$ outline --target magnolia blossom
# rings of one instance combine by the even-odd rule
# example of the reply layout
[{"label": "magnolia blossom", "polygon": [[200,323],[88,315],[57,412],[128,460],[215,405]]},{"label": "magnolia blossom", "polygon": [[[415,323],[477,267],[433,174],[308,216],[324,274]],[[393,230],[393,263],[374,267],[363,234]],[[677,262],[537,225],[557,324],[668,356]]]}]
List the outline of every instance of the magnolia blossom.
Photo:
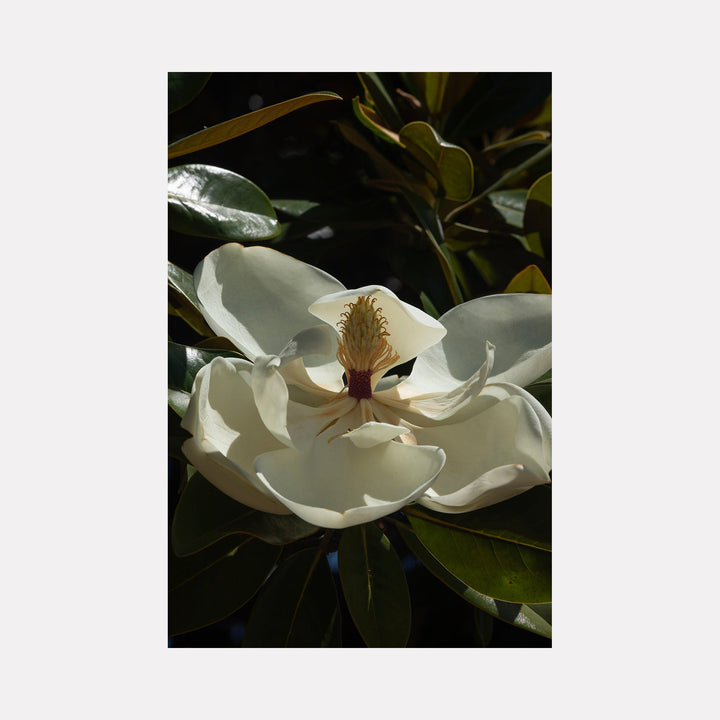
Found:
[{"label": "magnolia blossom", "polygon": [[[485,297],[456,306],[438,320],[403,301],[385,287],[375,285],[349,290],[324,271],[268,248],[227,244],[210,253],[195,269],[194,281],[205,319],[216,333],[231,340],[249,360],[217,357],[197,373],[183,425],[193,436],[182,445],[186,457],[217,488],[245,505],[268,513],[295,514],[318,527],[343,528],[383,517],[414,501],[439,512],[461,513],[496,503],[550,480],[551,419],[540,403],[522,388],[550,369],[550,296],[515,293]],[[403,379],[387,372],[415,357],[411,373]]]}]

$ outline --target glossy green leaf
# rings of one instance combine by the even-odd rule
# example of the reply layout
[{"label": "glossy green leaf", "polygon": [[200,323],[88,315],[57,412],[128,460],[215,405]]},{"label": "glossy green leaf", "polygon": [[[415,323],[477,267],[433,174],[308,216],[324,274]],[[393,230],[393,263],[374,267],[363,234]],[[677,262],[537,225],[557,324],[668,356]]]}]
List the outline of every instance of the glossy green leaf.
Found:
[{"label": "glossy green leaf", "polygon": [[473,190],[473,161],[465,150],[442,139],[430,125],[424,122],[416,121],[403,126],[399,133],[399,138],[408,149],[437,179],[441,183],[446,198],[458,201],[464,201],[471,197]]},{"label": "glossy green leaf", "polygon": [[180,415],[179,408],[173,408],[169,401],[168,412],[168,455],[187,464],[187,459],[182,451],[182,445],[191,435],[184,429],[180,426]]},{"label": "glossy green leaf", "polygon": [[412,506],[405,511],[419,539],[437,561],[460,580],[476,591],[495,599],[524,604],[551,602],[550,503],[551,494],[548,485],[532,489],[515,498],[473,512],[454,515],[438,513]]},{"label": "glossy green leaf", "polygon": [[402,74],[422,98],[423,96],[429,115],[438,116],[445,113],[457,104],[460,99],[467,93],[477,76],[476,72],[416,72]]},{"label": "glossy green leaf", "polygon": [[170,408],[181,418],[184,416],[188,406],[191,395],[190,393],[179,389],[169,388],[168,391],[168,403]]},{"label": "glossy green leaf", "polygon": [[217,356],[242,358],[241,354],[236,351],[220,350],[212,350],[182,345],[169,341],[168,346],[168,387],[190,392],[195,377],[201,368],[209,363]]},{"label": "glossy green leaf", "polygon": [[170,159],[228,141],[251,131],[289,113],[311,104],[335,99],[342,100],[340,96],[332,92],[323,91],[304,95],[296,98],[278,103],[232,119],[202,130],[178,141],[169,146],[169,155]]},{"label": "glossy green leaf", "polygon": [[168,169],[168,193],[169,211],[168,220],[170,229],[190,235],[226,240],[257,241],[271,238],[278,234],[280,229],[272,204],[260,188],[242,176],[224,169],[206,165],[183,165]]},{"label": "glossy green leaf", "polygon": [[214,335],[213,331],[206,322],[200,310],[200,303],[196,293],[192,274],[184,270],[171,262],[168,262],[168,274],[169,302],[175,313],[181,317],[197,332],[202,335]]},{"label": "glossy green leaf", "polygon": [[527,190],[521,189],[516,189],[514,190],[506,190],[489,193],[486,199],[490,205],[502,218],[505,223],[514,228],[523,229],[523,219],[526,203]]},{"label": "glossy green leaf", "polygon": [[307,548],[284,560],[271,576],[255,602],[247,627],[243,647],[339,647],[341,643],[341,615],[335,585],[326,559],[322,551]]},{"label": "glossy green leaf", "polygon": [[535,265],[530,265],[521,271],[513,278],[504,291],[506,293],[524,293],[551,294],[551,287],[539,268]]},{"label": "glossy green leaf", "polygon": [[171,113],[183,107],[191,102],[202,90],[206,84],[212,73],[188,72],[168,72],[168,111]]},{"label": "glossy green leaf", "polygon": [[501,601],[480,593],[456,577],[438,562],[410,529],[398,523],[398,528],[403,539],[407,546],[418,558],[428,571],[468,602],[487,613],[499,619],[544,637],[551,637],[551,624],[549,618],[550,604],[530,605]]},{"label": "glossy green leaf", "polygon": [[529,189],[524,217],[524,231],[533,250],[543,257],[547,257],[551,246],[552,234],[552,173],[547,173],[538,179]]},{"label": "glossy green leaf", "polygon": [[406,577],[400,560],[387,537],[372,523],[348,528],[343,533],[338,552],[339,574],[344,594],[350,613],[357,628],[368,647],[405,647],[410,634],[411,624],[411,606]]},{"label": "glossy green leaf", "polygon": [[177,555],[184,556],[201,550],[229,535],[238,534],[251,535],[274,545],[283,545],[316,533],[317,528],[293,515],[279,515],[264,513],[242,505],[218,490],[197,471],[190,480],[177,505],[172,527],[172,544]]},{"label": "glossy green leaf", "polygon": [[171,553],[169,568],[170,591],[168,605],[169,635],[174,635],[194,630],[214,623],[230,615],[249,601],[262,585],[278,559],[281,549],[250,537],[244,537],[228,540],[190,558],[178,558]]}]

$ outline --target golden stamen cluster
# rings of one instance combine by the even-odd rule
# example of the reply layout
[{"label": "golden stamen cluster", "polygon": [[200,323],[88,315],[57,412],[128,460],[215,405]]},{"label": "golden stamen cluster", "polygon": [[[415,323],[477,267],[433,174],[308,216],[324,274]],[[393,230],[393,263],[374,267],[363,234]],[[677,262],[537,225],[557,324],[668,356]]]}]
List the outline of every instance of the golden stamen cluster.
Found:
[{"label": "golden stamen cluster", "polygon": [[350,397],[369,398],[371,394],[370,382],[372,375],[390,367],[400,358],[388,342],[387,320],[381,313],[383,308],[375,308],[376,297],[360,296],[355,302],[345,305],[349,309],[341,314],[342,318],[337,324],[341,332],[341,337],[338,341],[337,359],[344,368],[347,374]]}]

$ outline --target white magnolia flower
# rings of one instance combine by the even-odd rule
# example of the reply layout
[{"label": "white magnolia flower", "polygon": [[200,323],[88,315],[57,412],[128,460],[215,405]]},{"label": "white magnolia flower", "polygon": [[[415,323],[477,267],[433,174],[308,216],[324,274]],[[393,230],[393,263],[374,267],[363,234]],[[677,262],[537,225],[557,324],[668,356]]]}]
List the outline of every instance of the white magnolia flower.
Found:
[{"label": "white magnolia flower", "polygon": [[[455,307],[437,321],[377,284],[349,291],[328,273],[268,248],[227,244],[210,253],[195,270],[194,281],[205,319],[216,333],[231,340],[251,361],[218,357],[198,372],[183,425],[193,436],[182,445],[186,456],[212,484],[237,501],[264,512],[296,515],[319,527],[342,528],[377,519],[416,501],[438,512],[461,513],[496,503],[549,480],[551,420],[544,408],[522,388],[550,369],[550,296],[513,293],[480,298]],[[417,356],[408,378],[386,377],[385,372]]]}]

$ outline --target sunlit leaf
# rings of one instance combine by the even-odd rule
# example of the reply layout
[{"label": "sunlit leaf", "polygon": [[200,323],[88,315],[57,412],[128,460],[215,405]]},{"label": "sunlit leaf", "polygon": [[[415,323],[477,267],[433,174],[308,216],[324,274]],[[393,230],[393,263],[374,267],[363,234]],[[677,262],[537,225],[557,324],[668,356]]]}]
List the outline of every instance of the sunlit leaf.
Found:
[{"label": "sunlit leaf", "polygon": [[551,247],[552,235],[552,173],[547,173],[538,179],[529,189],[524,217],[524,230],[532,249],[542,256],[546,257]]},{"label": "sunlit leaf", "polygon": [[321,551],[306,548],[283,561],[273,573],[255,602],[247,627],[243,643],[243,647],[339,647],[341,643],[341,616],[335,585],[326,558]]},{"label": "sunlit leaf", "polygon": [[293,515],[277,515],[258,511],[240,504],[215,488],[197,471],[192,477],[179,500],[172,525],[172,544],[177,555],[182,556],[194,553],[229,535],[238,534],[251,535],[274,545],[283,545],[316,533],[317,528]]},{"label": "sunlit leaf", "polygon": [[526,293],[551,294],[551,288],[547,280],[536,265],[530,265],[520,272],[513,278],[504,291],[506,293]]},{"label": "sunlit leaf", "polygon": [[358,75],[362,85],[363,85],[368,103],[372,104],[389,128],[396,131],[401,127],[403,123],[392,96],[386,87],[379,73],[371,72],[359,72]]},{"label": "sunlit leaf", "polygon": [[284,101],[226,121],[195,133],[170,145],[168,157],[173,158],[222,143],[242,135],[266,124],[293,111],[314,103],[342,98],[335,93],[324,91],[304,95],[290,100]]},{"label": "sunlit leaf", "polygon": [[549,487],[541,486],[528,491],[517,497],[477,511],[455,515],[437,513],[414,506],[406,509],[406,514],[417,537],[438,562],[457,578],[479,593],[508,602],[526,604],[551,602],[550,495]]},{"label": "sunlit leaf", "polygon": [[506,602],[489,597],[477,591],[456,577],[437,561],[411,530],[399,524],[398,528],[403,539],[408,547],[431,573],[468,602],[499,619],[545,637],[551,637],[551,627],[549,619],[549,612],[550,604],[536,605],[530,605]]},{"label": "sunlit leaf", "polygon": [[370,130],[378,137],[387,142],[400,146],[403,146],[397,133],[393,132],[382,124],[382,120],[373,109],[361,103],[357,97],[353,99],[353,109],[356,116],[361,123]]},{"label": "sunlit leaf", "polygon": [[416,121],[403,126],[399,133],[400,140],[408,149],[440,182],[448,199],[459,201],[464,201],[471,197],[473,190],[473,161],[465,150],[442,139],[430,125],[424,122]]},{"label": "sunlit leaf", "polygon": [[279,226],[272,204],[260,188],[246,178],[224,169],[206,165],[183,165],[168,169],[169,226],[173,230],[191,235],[228,240],[256,241],[271,238],[279,233]]},{"label": "sunlit leaf", "polygon": [[202,90],[205,86],[212,73],[188,72],[168,72],[168,111],[171,113],[190,103]]},{"label": "sunlit leaf", "polygon": [[411,606],[406,577],[400,560],[386,536],[373,523],[344,529],[338,552],[339,573],[345,598],[354,623],[368,647],[404,647],[409,637],[411,625]]},{"label": "sunlit leaf", "polygon": [[220,549],[221,542],[202,553],[186,558],[177,558],[171,551],[169,563],[169,577],[171,588],[168,600],[169,635],[175,635],[191,631],[214,623],[230,615],[244,605],[260,588],[279,557],[281,549],[251,537],[238,537],[227,541]]}]

